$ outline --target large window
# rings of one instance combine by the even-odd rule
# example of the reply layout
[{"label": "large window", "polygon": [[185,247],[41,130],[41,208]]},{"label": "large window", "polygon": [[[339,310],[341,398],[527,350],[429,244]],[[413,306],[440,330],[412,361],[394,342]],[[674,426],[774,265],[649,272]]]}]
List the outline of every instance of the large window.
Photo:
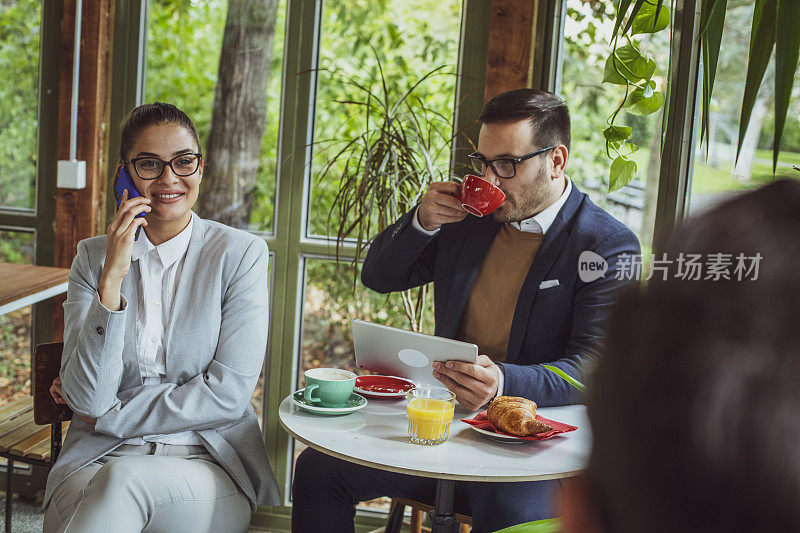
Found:
[{"label": "large window", "polygon": [[[698,134],[691,186],[690,208],[692,212],[700,211],[739,192],[765,184],[773,180],[772,170],[774,122],[774,65],[770,64],[755,103],[737,161],[736,152],[739,135],[740,112],[745,83],[743,58],[747,57],[750,44],[750,30],[754,7],[752,3],[738,3],[727,8],[713,97],[710,108],[708,140],[701,143]],[[800,173],[792,169],[792,165],[800,166],[800,98],[796,97],[790,100],[782,141],[782,148],[774,178],[800,178]],[[797,72],[794,85],[795,95],[800,91],[800,71]]]},{"label": "large window", "polygon": [[13,0],[0,2],[0,68],[4,81],[0,86],[0,206],[32,209],[34,205],[37,156],[37,120],[39,52],[39,44],[41,17],[41,3],[37,0]]},{"label": "large window", "polygon": [[252,231],[271,233],[273,229],[285,12],[285,0],[262,0],[251,2],[232,2],[229,7],[227,0],[207,0],[194,2],[178,2],[170,0],[153,0],[149,2],[146,68],[145,102],[162,101],[172,103],[185,111],[195,123],[203,146],[206,169],[199,200],[195,208],[201,216]]},{"label": "large window", "polygon": [[[440,67],[445,67],[421,83],[415,94],[421,95],[424,102],[409,99],[408,113],[421,113],[419,103],[442,116],[444,123],[452,123],[455,93],[461,0],[441,0],[434,5],[424,0],[376,2],[371,1],[329,0],[325,4],[319,52],[319,79],[315,105],[313,185],[310,197],[308,233],[312,235],[335,235],[336,218],[329,220],[330,209],[339,186],[339,174],[335,171],[328,174],[327,179],[320,179],[317,174],[345,143],[370,127],[365,119],[367,107],[346,102],[369,102],[377,111],[371,115],[372,120],[382,112],[391,113],[391,106],[416,83],[428,73]],[[434,163],[446,177],[451,154],[447,150],[439,152]],[[335,170],[340,171],[343,165],[336,165]]]},{"label": "large window", "polygon": [[[42,6],[38,0],[11,0],[0,2],[0,70],[5,81],[0,84],[0,262],[33,264],[35,260],[35,232],[33,214],[36,198],[36,182],[37,158],[39,61]],[[33,308],[28,306],[0,316],[0,405],[30,395],[30,362],[32,335]]]},{"label": "large window", "polygon": [[[312,164],[308,174],[305,234],[298,234],[300,238],[336,235],[337,216],[330,209],[341,184],[336,170],[321,178],[319,172],[346,141],[361,133],[368,125],[364,117],[364,107],[346,102],[369,101],[376,107],[388,92],[389,106],[427,73],[439,67],[443,68],[420,84],[417,93],[424,102],[413,102],[409,112],[419,103],[435,112],[447,126],[444,148],[432,162],[444,178],[449,176],[450,153],[448,140],[454,111],[461,0],[447,0],[433,5],[422,0],[381,2],[330,0],[325,2],[321,20],[316,90],[313,106]],[[399,293],[389,297],[366,290],[354,276],[353,266],[348,263],[354,248],[346,246],[338,266],[332,254],[303,254],[301,266],[303,303],[298,360],[296,366],[296,386],[302,388],[305,369],[323,366],[356,369],[350,328],[350,318],[359,318],[409,328],[405,310],[410,301],[404,303]],[[431,295],[427,300],[427,310],[421,327],[430,333],[433,324]],[[387,509],[387,500],[364,503],[367,509]],[[292,457],[296,458],[303,446],[295,442]],[[367,97],[368,91],[376,97]]]}]

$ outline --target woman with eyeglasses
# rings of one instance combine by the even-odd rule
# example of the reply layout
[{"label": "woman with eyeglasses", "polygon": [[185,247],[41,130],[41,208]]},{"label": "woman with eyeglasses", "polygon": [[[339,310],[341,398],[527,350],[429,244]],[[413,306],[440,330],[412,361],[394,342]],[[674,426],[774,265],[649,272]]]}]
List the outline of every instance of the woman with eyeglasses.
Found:
[{"label": "woman with eyeglasses", "polygon": [[198,217],[191,209],[197,199],[204,170],[199,139],[190,117],[171,104],[153,103],[134,108],[122,124],[119,174],[126,170],[139,196],[124,192],[106,235],[81,241],[70,273],[65,312],[64,348],[60,376],[50,389],[55,401],[68,404],[75,413],[60,454],[49,475],[45,495],[45,532],[89,532],[246,531],[255,505],[278,503],[278,488],[269,464],[257,418],[249,401],[260,375],[267,342],[267,282],[268,250],[265,242],[249,233]]}]

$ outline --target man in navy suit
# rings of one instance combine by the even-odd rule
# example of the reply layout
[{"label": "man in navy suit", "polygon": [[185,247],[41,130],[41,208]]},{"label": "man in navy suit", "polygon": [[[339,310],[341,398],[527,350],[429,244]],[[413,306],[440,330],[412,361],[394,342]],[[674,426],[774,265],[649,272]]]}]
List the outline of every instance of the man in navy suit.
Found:
[{"label": "man in navy suit", "polygon": [[[504,191],[507,200],[489,217],[470,216],[459,201],[459,183],[433,182],[419,205],[375,238],[364,263],[361,277],[364,285],[379,292],[399,291],[433,281],[436,335],[477,343],[481,352],[476,365],[460,362],[436,363],[434,376],[455,394],[460,404],[475,411],[499,395],[528,397],[541,406],[566,405],[580,400],[570,385],[540,365],[547,362],[580,379],[588,363],[600,354],[608,311],[628,275],[618,275],[640,252],[638,240],[628,228],[591,202],[565,174],[570,144],[569,110],[559,97],[544,91],[522,89],[500,94],[488,102],[482,111],[478,150],[470,156],[476,171]],[[390,473],[347,463],[307,449],[298,459],[294,484],[293,531],[353,531],[354,503],[380,496],[398,496],[433,502],[435,480]],[[472,514],[474,533],[500,529],[516,523],[552,517],[555,482],[504,483],[460,483],[456,484],[456,511]],[[588,270],[589,263],[601,270]]]}]

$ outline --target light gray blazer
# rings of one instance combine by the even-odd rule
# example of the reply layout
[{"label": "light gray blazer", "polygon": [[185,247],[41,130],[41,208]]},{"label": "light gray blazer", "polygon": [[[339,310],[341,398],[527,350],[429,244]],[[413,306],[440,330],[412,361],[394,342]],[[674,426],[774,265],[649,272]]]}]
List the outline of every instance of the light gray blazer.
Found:
[{"label": "light gray blazer", "polygon": [[45,508],[56,487],[74,472],[119,446],[126,438],[193,430],[198,432],[206,448],[248,497],[252,506],[279,504],[279,490],[267,456],[263,438],[250,400],[262,368],[266,349],[268,324],[268,248],[264,241],[248,233],[193,215],[193,229],[175,299],[172,318],[166,328],[166,383],[144,386],[139,370],[136,327],[140,274],[138,261],[133,261],[120,290],[128,304],[121,311],[111,312],[100,303],[97,290],[105,258],[106,236],[81,240],[71,269],[65,311],[64,349],[60,374],[65,400],[75,412],[98,419],[94,429],[75,417],[67,432],[61,453],[49,474],[44,499]]}]

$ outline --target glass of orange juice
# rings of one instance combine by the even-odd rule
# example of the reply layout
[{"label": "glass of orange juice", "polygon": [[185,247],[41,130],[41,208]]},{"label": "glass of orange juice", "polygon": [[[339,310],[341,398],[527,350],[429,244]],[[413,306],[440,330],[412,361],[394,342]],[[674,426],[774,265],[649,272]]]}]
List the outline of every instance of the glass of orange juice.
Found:
[{"label": "glass of orange juice", "polygon": [[439,388],[419,388],[410,390],[406,396],[407,404],[407,416],[409,420],[408,431],[412,443],[423,445],[437,445],[446,441],[449,435],[449,428],[454,415],[455,395],[447,389]]}]

